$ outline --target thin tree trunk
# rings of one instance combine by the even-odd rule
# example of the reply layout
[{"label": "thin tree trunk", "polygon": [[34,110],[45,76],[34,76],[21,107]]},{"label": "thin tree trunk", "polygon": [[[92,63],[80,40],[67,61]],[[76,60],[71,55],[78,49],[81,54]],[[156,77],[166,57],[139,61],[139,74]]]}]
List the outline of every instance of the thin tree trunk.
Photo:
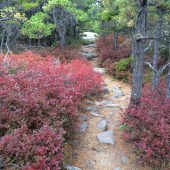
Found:
[{"label": "thin tree trunk", "polygon": [[144,38],[146,35],[146,31],[147,13],[147,0],[138,0],[138,13],[136,25],[135,34],[135,52],[134,65],[133,74],[132,87],[131,100],[131,104],[135,104],[136,105],[140,104],[140,100],[142,93],[143,74],[144,64],[144,56],[145,42]]},{"label": "thin tree trunk", "polygon": [[[166,81],[167,85],[167,98],[169,98],[170,100],[170,66],[169,64],[168,69],[169,69]],[[169,53],[170,54],[170,41],[168,41]],[[169,59],[168,60],[170,64],[170,57],[169,55]]]},{"label": "thin tree trunk", "polygon": [[5,30],[3,30],[2,35],[1,44],[0,49],[0,53],[2,53],[3,52],[3,48],[5,36]]},{"label": "thin tree trunk", "polygon": [[166,82],[167,84],[167,98],[170,98],[170,65],[169,67],[169,72],[167,76]]},{"label": "thin tree trunk", "polygon": [[114,33],[114,49],[117,49],[118,47],[118,32],[116,30]]},{"label": "thin tree trunk", "polygon": [[[157,26],[155,28],[155,37],[156,37],[154,41],[154,49],[153,62],[153,66],[154,70],[158,71],[158,67],[159,51],[159,40],[158,38],[161,34],[162,22],[163,24],[162,14],[161,10],[158,10],[159,16],[159,20]],[[152,85],[152,89],[154,90],[156,89],[158,85],[160,80],[160,76],[162,76],[157,72],[153,71]]]},{"label": "thin tree trunk", "polygon": [[[158,64],[158,50],[159,44],[158,39],[155,39],[154,42],[154,49],[153,62],[153,66],[154,70],[158,70],[157,66]],[[155,90],[159,83],[159,78],[160,80],[159,76],[160,77],[158,73],[154,71],[153,72],[152,85],[152,89]]]},{"label": "thin tree trunk", "polygon": [[29,39],[29,46],[31,47],[32,46],[31,39],[30,37]]},{"label": "thin tree trunk", "polygon": [[38,39],[38,41],[37,45],[40,46],[41,42],[39,37]]}]

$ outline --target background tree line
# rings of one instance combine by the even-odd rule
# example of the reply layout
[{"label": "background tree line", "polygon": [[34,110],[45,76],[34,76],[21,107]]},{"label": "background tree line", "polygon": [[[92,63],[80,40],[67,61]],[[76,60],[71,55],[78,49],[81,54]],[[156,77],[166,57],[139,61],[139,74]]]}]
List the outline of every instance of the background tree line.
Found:
[{"label": "background tree line", "polygon": [[50,46],[60,40],[61,47],[64,48],[64,47],[70,39],[75,40],[79,38],[79,33],[83,31],[85,27],[89,27],[89,24],[93,25],[89,19],[95,8],[92,6],[96,5],[96,0],[89,0],[85,1],[81,0],[37,0],[33,1],[27,0],[0,0],[0,37],[1,41],[0,52],[4,49],[9,48],[15,50],[17,42],[20,40],[20,42],[29,44],[30,45],[46,45]]}]

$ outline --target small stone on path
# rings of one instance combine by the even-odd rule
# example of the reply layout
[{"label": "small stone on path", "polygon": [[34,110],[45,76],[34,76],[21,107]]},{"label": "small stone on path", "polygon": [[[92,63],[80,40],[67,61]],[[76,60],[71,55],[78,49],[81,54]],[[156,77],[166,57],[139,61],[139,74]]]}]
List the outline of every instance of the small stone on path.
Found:
[{"label": "small stone on path", "polygon": [[99,117],[100,115],[100,113],[98,112],[91,111],[90,113],[92,116]]},{"label": "small stone on path", "polygon": [[94,71],[101,74],[105,74],[105,72],[106,72],[104,68],[97,68],[97,67],[93,69]]},{"label": "small stone on path", "polygon": [[105,107],[113,107],[122,108],[117,104],[109,104],[105,105]]},{"label": "small stone on path", "polygon": [[80,115],[79,119],[82,123],[83,122],[87,121],[87,115],[83,114],[81,115]]},{"label": "small stone on path", "polygon": [[85,47],[90,48],[97,48],[97,45],[95,44],[88,44],[90,45],[86,45]]},{"label": "small stone on path", "polygon": [[91,160],[86,160],[86,164],[88,168],[88,170],[94,170],[95,168],[94,169],[95,163],[95,162]]},{"label": "small stone on path", "polygon": [[119,167],[117,167],[112,170],[121,170],[121,168]]},{"label": "small stone on path", "polygon": [[85,103],[90,105],[93,104],[94,104],[94,102],[89,100],[90,101],[85,101]]},{"label": "small stone on path", "polygon": [[100,143],[103,144],[114,144],[114,135],[112,130],[108,130],[110,131],[106,131],[99,134],[97,134],[97,137]]},{"label": "small stone on path", "polygon": [[97,111],[97,109],[93,107],[88,107],[84,110],[89,111]]},{"label": "small stone on path", "polygon": [[65,166],[66,170],[82,170],[79,168],[71,165],[67,165]]},{"label": "small stone on path", "polygon": [[82,55],[84,58],[88,59],[92,59],[93,57],[92,53],[88,53],[82,52],[79,54]]},{"label": "small stone on path", "polygon": [[106,87],[103,88],[103,93],[105,94],[109,94],[110,93],[108,88]]},{"label": "small stone on path", "polygon": [[122,158],[122,162],[125,164],[128,163],[129,160],[127,156],[123,156]]},{"label": "small stone on path", "polygon": [[119,98],[125,96],[125,95],[121,88],[119,87],[113,87],[112,92],[113,90],[114,95],[113,98]]},{"label": "small stone on path", "polygon": [[83,122],[80,126],[79,130],[80,128],[80,132],[85,132],[87,130],[88,126],[87,122]]},{"label": "small stone on path", "polygon": [[100,121],[97,125],[98,129],[102,130],[100,131],[105,131],[107,128],[107,123],[106,119],[104,119]]}]

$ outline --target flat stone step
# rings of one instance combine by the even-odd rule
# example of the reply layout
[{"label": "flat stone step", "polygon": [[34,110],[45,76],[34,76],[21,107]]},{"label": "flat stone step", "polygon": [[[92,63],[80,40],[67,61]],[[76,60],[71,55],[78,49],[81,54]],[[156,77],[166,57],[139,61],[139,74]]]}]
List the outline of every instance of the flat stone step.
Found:
[{"label": "flat stone step", "polygon": [[97,128],[102,131],[105,131],[107,128],[107,123],[106,119],[102,119],[97,125]]},{"label": "flat stone step", "polygon": [[66,170],[82,170],[79,168],[71,165],[67,165],[65,166]]},{"label": "flat stone step", "polygon": [[110,131],[106,131],[99,134],[97,134],[97,137],[100,143],[103,144],[110,144],[114,145],[115,140],[114,139],[114,134],[112,130],[108,130]]}]

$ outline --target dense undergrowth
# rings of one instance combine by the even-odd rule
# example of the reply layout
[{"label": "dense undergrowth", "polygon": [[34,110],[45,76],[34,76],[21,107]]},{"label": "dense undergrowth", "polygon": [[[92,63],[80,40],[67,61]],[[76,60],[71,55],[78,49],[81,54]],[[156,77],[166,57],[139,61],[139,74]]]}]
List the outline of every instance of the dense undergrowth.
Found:
[{"label": "dense undergrowth", "polygon": [[[158,169],[162,167],[166,168],[168,166],[170,158],[170,145],[169,141],[170,137],[170,100],[166,98],[166,87],[164,83],[161,83],[159,88],[157,90],[153,91],[149,85],[145,85],[142,97],[140,106],[129,106],[129,108],[126,112],[124,118],[122,128],[124,130],[123,136],[125,140],[131,143],[138,158],[141,163],[146,164]],[[120,35],[118,39],[119,48],[115,50],[113,40],[113,35],[109,35],[100,37],[97,43],[98,50],[99,54],[99,58],[102,66],[106,67],[108,73],[121,80],[127,82],[131,81],[131,67],[132,59],[130,56],[130,47],[126,41]],[[146,68],[144,79],[145,83],[151,81],[152,76],[152,72]],[[164,65],[160,63],[166,63],[167,57],[168,55],[164,51],[164,54],[160,53],[163,59],[159,61],[159,65]],[[150,60],[151,57],[148,55],[146,60]]]},{"label": "dense undergrowth", "polygon": [[124,125],[122,126],[125,131],[124,135],[125,139],[132,143],[140,161],[145,164],[148,164],[158,168],[158,169],[162,166],[166,167],[168,165],[170,158],[170,145],[169,141],[170,137],[170,99],[166,99],[166,89],[165,84],[162,83],[157,91],[152,91],[148,85],[144,88],[140,106],[130,106],[125,114],[124,121]]},{"label": "dense undergrowth", "polygon": [[[75,59],[67,63],[59,64],[56,58],[44,54],[44,57],[29,51],[20,54],[8,56],[6,63],[4,63],[1,55],[0,68],[0,142],[1,168],[12,167],[16,169],[32,170],[49,169],[57,170],[60,168],[63,158],[64,146],[64,142],[69,135],[68,133],[74,128],[76,123],[75,120],[78,115],[78,106],[80,105],[83,98],[100,92],[102,85],[101,75],[94,72],[90,64],[86,61],[82,59]],[[68,52],[67,50],[61,54],[59,52],[55,55],[63,55],[64,61]],[[76,52],[68,50],[70,55]]]},{"label": "dense undergrowth", "polygon": [[112,34],[108,35],[102,36],[98,39],[97,44],[98,55],[99,57],[101,66],[104,66],[109,74],[113,75],[116,78],[123,81],[127,82],[131,80],[131,75],[130,71],[131,65],[131,59],[130,55],[131,53],[131,49],[129,43],[124,43],[126,39],[122,36],[121,35],[118,37],[118,41],[119,47],[116,49],[114,49],[114,38]]}]

